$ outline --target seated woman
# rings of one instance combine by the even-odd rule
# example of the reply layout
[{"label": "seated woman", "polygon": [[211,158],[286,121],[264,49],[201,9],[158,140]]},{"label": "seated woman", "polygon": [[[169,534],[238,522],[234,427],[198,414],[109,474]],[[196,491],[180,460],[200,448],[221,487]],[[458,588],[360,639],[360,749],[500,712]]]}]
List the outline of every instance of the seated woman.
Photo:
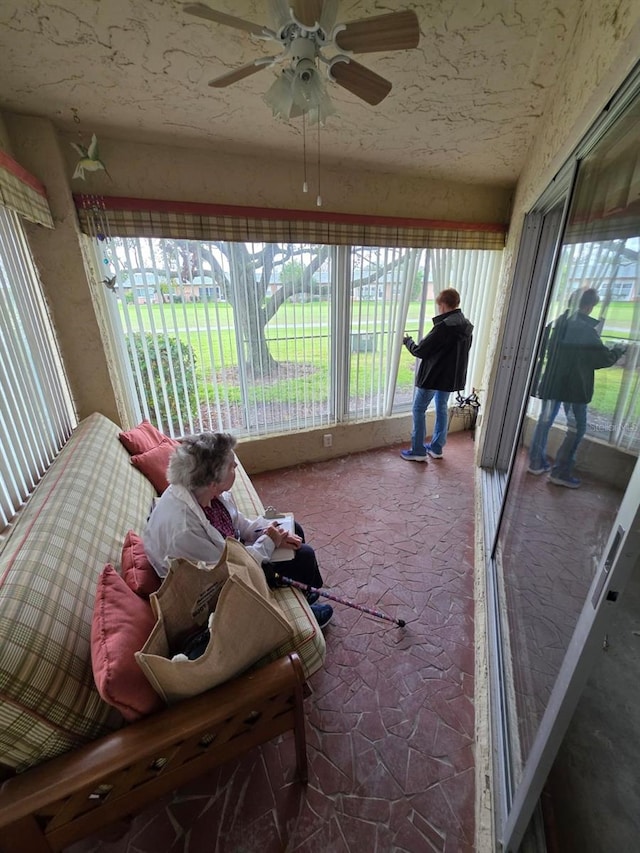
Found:
[{"label": "seated woman", "polygon": [[[276,519],[270,522],[260,516],[252,521],[239,512],[229,492],[234,482],[237,464],[234,454],[236,440],[231,434],[207,432],[185,437],[177,446],[170,459],[167,475],[169,485],[158,501],[149,519],[143,534],[144,547],[149,560],[160,577],[166,576],[171,558],[182,558],[216,564],[222,555],[226,537],[238,538],[264,570],[268,581],[273,585],[275,571],[279,571],[278,564],[270,564],[270,558],[276,548],[288,548],[294,551],[294,558],[286,563],[286,576],[313,587],[321,587],[323,582],[313,549],[305,543],[302,530],[296,523],[296,535],[291,535],[281,528]],[[332,618],[333,611],[330,605],[316,603],[318,596],[314,594],[307,597],[320,627],[325,627]]]}]

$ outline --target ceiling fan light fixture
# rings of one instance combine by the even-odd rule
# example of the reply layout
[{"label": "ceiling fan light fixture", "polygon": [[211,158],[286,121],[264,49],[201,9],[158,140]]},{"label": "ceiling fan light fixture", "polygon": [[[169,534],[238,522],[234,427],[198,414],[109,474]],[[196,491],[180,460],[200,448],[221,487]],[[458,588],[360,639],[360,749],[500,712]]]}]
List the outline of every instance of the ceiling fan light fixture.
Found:
[{"label": "ceiling fan light fixture", "polygon": [[304,113],[308,116],[311,124],[319,121],[324,124],[328,116],[337,113],[326,90],[326,86],[318,70],[314,64],[303,60],[297,65],[292,84],[292,95],[294,104]]},{"label": "ceiling fan light fixture", "polygon": [[274,117],[283,119],[287,121],[305,115],[311,125],[319,122],[324,124],[329,116],[338,113],[326,91],[326,86],[315,64],[307,60],[301,60],[294,69],[288,68],[281,71],[274,82],[262,98],[271,109]]},{"label": "ceiling fan light fixture", "polygon": [[290,23],[291,19],[291,14],[288,0],[269,0],[270,14],[270,19],[274,22],[276,32],[278,32]]},{"label": "ceiling fan light fixture", "polygon": [[289,69],[285,69],[279,74],[274,82],[264,95],[263,99],[267,105],[271,108],[274,117],[288,120],[293,117],[294,111],[294,103],[292,90],[293,74]]},{"label": "ceiling fan light fixture", "polygon": [[309,108],[306,112],[310,126],[317,123],[324,125],[328,117],[332,115],[336,115],[338,111],[335,107],[329,96],[324,89],[316,105]]}]

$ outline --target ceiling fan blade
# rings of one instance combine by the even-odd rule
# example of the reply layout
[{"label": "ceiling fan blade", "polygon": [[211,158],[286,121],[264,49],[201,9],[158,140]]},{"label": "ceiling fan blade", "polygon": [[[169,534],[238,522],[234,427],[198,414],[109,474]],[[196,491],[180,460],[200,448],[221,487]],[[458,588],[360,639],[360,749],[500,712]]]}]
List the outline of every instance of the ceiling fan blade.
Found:
[{"label": "ceiling fan blade", "polygon": [[411,49],[418,46],[420,36],[419,21],[414,11],[407,10],[381,15],[347,23],[345,29],[339,32],[336,36],[335,42],[340,49],[359,54],[364,53],[396,50]]},{"label": "ceiling fan blade", "polygon": [[258,60],[239,67],[216,78],[210,81],[208,85],[215,88],[223,88],[241,80],[254,74],[266,67],[271,62]]},{"label": "ceiling fan blade", "polygon": [[323,4],[323,0],[294,0],[291,4],[293,10],[293,14],[296,20],[303,26],[309,28],[313,28],[319,22],[322,15]]},{"label": "ceiling fan blade", "polygon": [[188,14],[204,19],[245,31],[254,35],[261,36],[264,34],[265,27],[225,13],[213,9],[203,4],[198,3],[194,4],[188,4],[183,7],[183,11]]},{"label": "ceiling fan blade", "polygon": [[391,82],[357,62],[351,59],[347,62],[336,57],[329,66],[330,76],[336,83],[371,105],[377,105],[388,95],[392,87]]}]

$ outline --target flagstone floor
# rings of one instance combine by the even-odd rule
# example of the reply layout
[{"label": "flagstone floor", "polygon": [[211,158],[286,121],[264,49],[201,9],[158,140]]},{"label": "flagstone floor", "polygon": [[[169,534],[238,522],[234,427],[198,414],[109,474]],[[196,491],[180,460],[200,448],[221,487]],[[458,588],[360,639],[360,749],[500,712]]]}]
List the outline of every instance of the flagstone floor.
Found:
[{"label": "flagstone floor", "polygon": [[416,853],[472,851],[474,835],[473,444],[469,431],[451,435],[443,460],[420,464],[401,460],[398,446],[254,476],[253,480],[264,503],[293,510],[316,550],[325,581],[333,593],[406,621],[405,629],[338,603],[326,634],[328,651],[325,667],[310,679],[312,695],[306,699],[309,781],[305,788],[295,781],[293,742],[290,733],[180,789],[135,817],[119,840],[89,839],[70,848],[75,853],[295,853]]}]

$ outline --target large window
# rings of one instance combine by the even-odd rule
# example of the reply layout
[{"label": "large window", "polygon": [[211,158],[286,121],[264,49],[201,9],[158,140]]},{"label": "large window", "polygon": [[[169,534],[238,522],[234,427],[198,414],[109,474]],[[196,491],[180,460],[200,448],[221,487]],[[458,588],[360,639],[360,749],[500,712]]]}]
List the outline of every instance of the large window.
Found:
[{"label": "large window", "polygon": [[405,330],[419,337],[430,329],[435,294],[445,286],[460,290],[465,311],[476,323],[476,340],[469,377],[469,393],[483,370],[484,340],[497,283],[501,252],[458,249],[439,250],[291,243],[201,241],[146,237],[106,237],[95,240],[100,268],[105,269],[113,328],[138,415],[148,418],[171,435],[213,428],[252,436],[386,416],[409,408],[413,392],[415,361],[400,344]]}]

